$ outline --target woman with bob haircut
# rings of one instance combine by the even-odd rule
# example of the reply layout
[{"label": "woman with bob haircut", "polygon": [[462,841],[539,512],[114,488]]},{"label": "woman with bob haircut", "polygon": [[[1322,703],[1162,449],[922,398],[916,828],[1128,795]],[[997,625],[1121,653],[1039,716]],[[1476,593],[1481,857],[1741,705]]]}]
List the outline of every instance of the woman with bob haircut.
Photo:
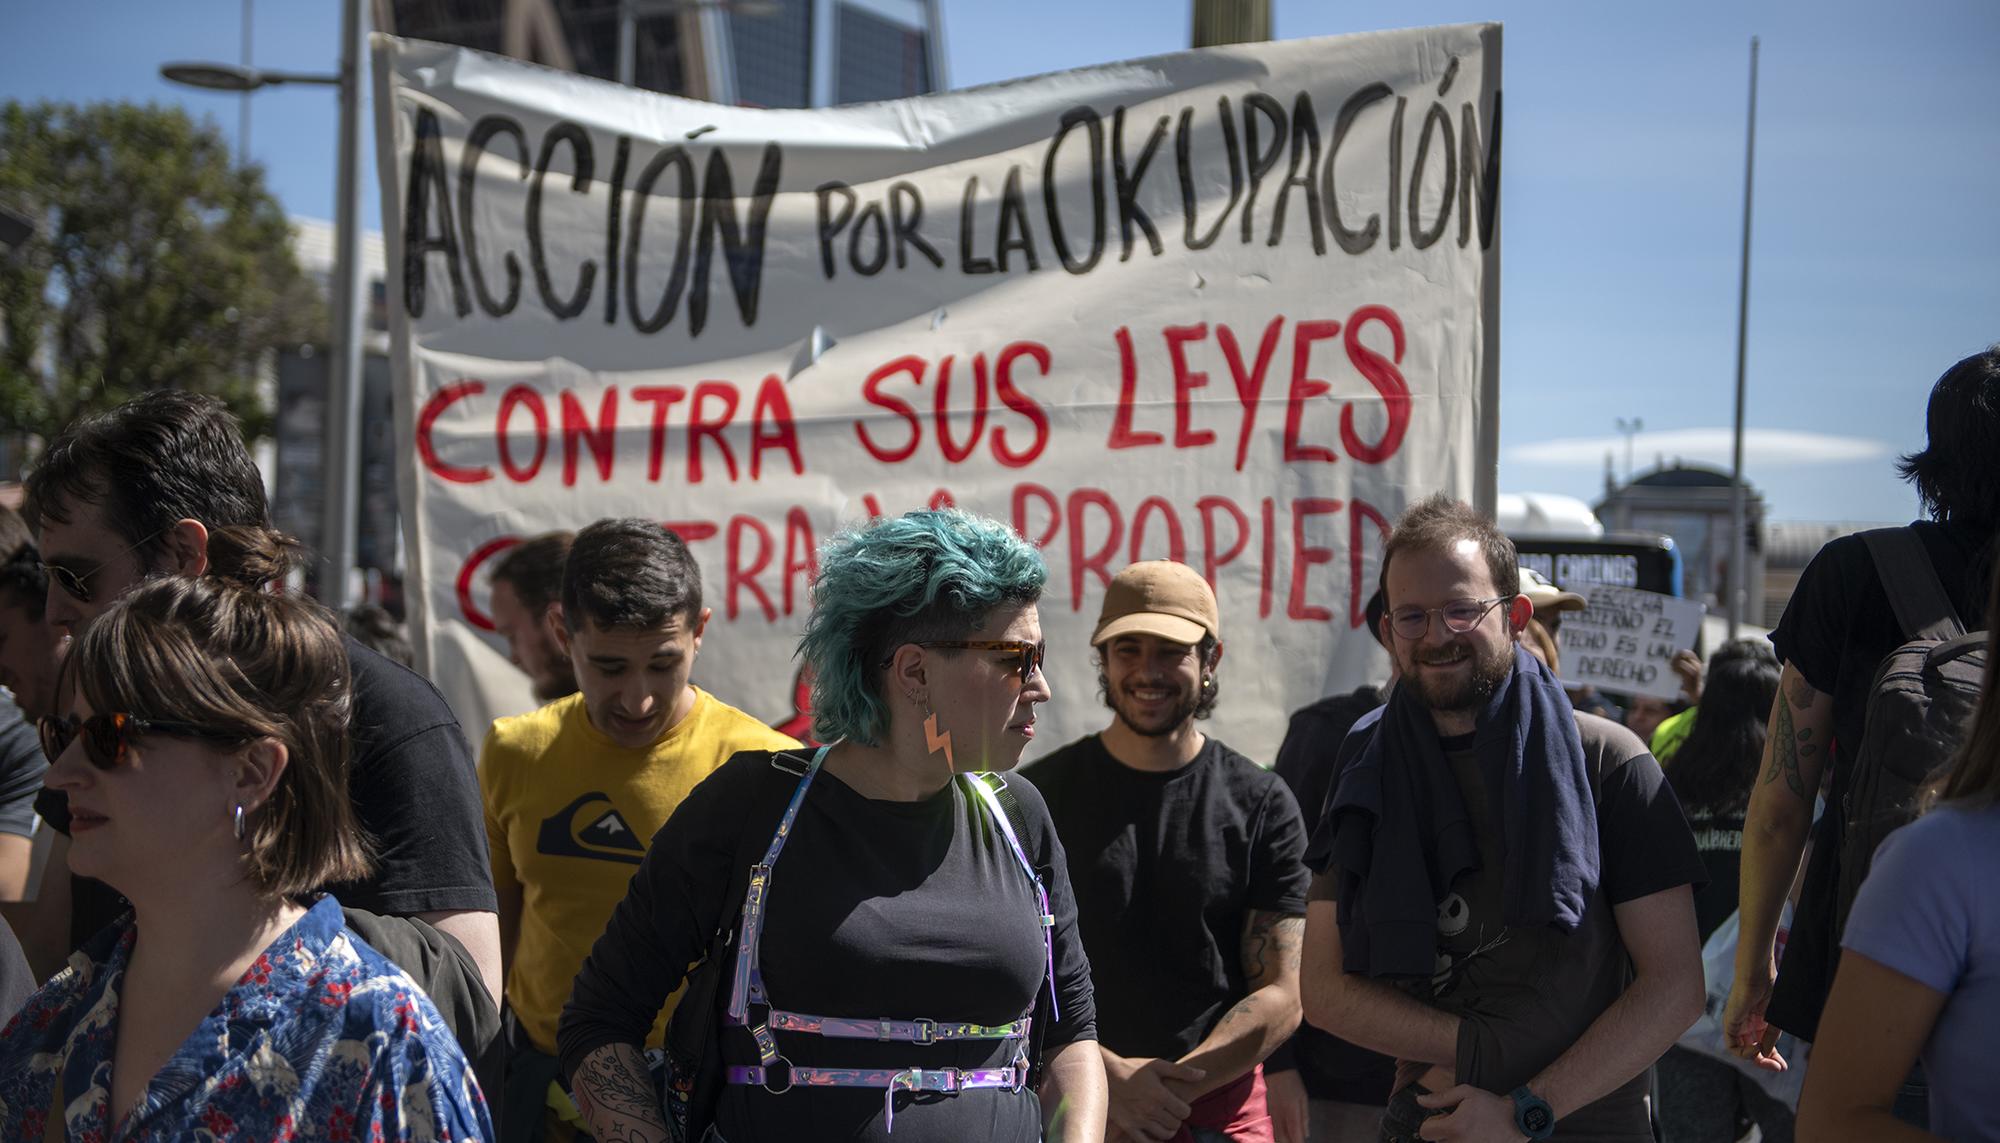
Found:
[{"label": "woman with bob haircut", "polygon": [[[1106,1099],[1089,975],[1062,852],[1043,801],[1028,782],[1004,780],[1034,733],[1036,706],[1050,699],[1037,606],[1047,575],[1038,551],[998,522],[956,511],[919,511],[844,531],[824,547],[799,656],[811,671],[816,752],[741,752],[693,790],[654,839],[624,899],[580,972],[559,1030],[560,1055],[581,1112],[596,1138],[668,1138],[668,1125],[706,1140],[889,1140],[899,1143],[1017,1143],[1101,1141]],[[665,1001],[705,953],[719,969],[713,1011],[676,1016],[717,1032],[722,1067],[710,1124],[700,1089],[668,1081],[666,1107],[648,1079],[640,1048]]]},{"label": "woman with bob haircut", "polygon": [[[1935,804],[1927,813],[1883,839],[1854,903],[1842,936],[1843,953],[1813,1047],[1799,1111],[1799,1139],[1880,1143],[1941,1139],[1973,1143],[2000,1143],[2000,1090],[1995,1090],[1995,1061],[2000,1058],[2000,898],[1992,890],[1991,876],[2000,866],[2000,626],[1989,630],[1980,704],[1957,754],[1930,792]],[[1929,1132],[1900,1121],[1891,1112],[1914,1062],[1921,1058],[1928,1088]],[[1987,616],[2000,614],[2000,576],[1996,576]]]},{"label": "woman with bob haircut", "polygon": [[48,785],[67,794],[71,815],[70,868],[107,882],[130,900],[132,911],[88,941],[0,1033],[0,1139],[486,1139],[492,1132],[484,1101],[461,1051],[423,991],[345,926],[339,901],[312,888],[366,876],[370,861],[346,792],[350,674],[339,631],[317,605],[215,581],[172,578],[142,585],[89,624],[68,655],[76,692],[66,714],[41,720]]}]

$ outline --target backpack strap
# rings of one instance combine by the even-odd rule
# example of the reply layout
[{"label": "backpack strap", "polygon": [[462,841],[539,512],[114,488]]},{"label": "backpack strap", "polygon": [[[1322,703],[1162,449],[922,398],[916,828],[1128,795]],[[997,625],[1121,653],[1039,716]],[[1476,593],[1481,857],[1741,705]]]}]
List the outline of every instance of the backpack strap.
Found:
[{"label": "backpack strap", "polygon": [[1918,534],[1910,527],[1872,530],[1861,533],[1906,640],[1948,641],[1967,633]]}]

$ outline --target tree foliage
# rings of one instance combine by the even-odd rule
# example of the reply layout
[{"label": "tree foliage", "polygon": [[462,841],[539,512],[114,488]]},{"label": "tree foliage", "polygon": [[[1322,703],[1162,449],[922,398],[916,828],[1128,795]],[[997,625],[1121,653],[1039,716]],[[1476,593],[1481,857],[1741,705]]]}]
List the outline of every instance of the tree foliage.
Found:
[{"label": "tree foliage", "polygon": [[323,303],[293,257],[289,222],[255,166],[237,167],[221,134],[210,124],[197,124],[179,109],[116,103],[84,105],[7,103],[0,106],[0,203],[34,221],[35,235],[10,254],[0,250],[0,427],[48,438],[79,414],[109,408],[151,389],[172,388],[212,394],[226,401],[252,438],[267,432],[271,420],[256,391],[256,369],[267,350],[318,338],[325,329]]}]

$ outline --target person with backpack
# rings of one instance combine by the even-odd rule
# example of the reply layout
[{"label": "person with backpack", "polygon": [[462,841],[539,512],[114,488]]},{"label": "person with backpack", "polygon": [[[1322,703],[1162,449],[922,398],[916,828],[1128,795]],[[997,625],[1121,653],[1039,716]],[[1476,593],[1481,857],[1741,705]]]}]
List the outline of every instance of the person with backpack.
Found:
[{"label": "person with backpack", "polygon": [[[557,1032],[559,1056],[581,1114],[597,1139],[848,1140],[908,1143],[1038,1143],[1096,1143],[1104,1137],[1105,1081],[1096,1040],[1093,994],[1063,850],[1042,798],[1027,781],[1005,779],[1036,732],[1036,708],[1050,698],[1037,605],[1048,574],[1038,550],[1001,523],[956,511],[918,511],[839,534],[823,549],[799,656],[813,671],[813,728],[821,749],[741,752],[688,794],[658,833],[577,977]],[[667,1032],[669,1107],[649,1078],[641,1050],[656,1016],[685,978],[689,987]],[[682,1056],[684,1018],[714,1051]]]},{"label": "person with backpack", "polygon": [[[1856,884],[1868,851],[1859,846],[1914,814],[1913,795],[1924,774],[1947,757],[1960,732],[1954,717],[1970,709],[1966,693],[1977,689],[1976,659],[1963,646],[1933,658],[1950,634],[1984,629],[1986,583],[2000,522],[2000,345],[1958,361],[1934,385],[1927,409],[1927,446],[1898,464],[1931,518],[1909,526],[1838,538],[1828,543],[1807,567],[1772,639],[1783,669],[1757,785],[1746,813],[1740,896],[1741,928],[1734,984],[1724,1011],[1725,1035],[1736,1054],[1776,1070],[1784,1065],[1774,1048],[1780,1030],[1814,1040],[1838,956],[1843,887]],[[1776,958],[1775,938],[1782,907],[1797,875],[1823,776],[1831,777],[1782,966]],[[1913,1089],[1902,1107],[1920,1120],[1924,1103]],[[1864,827],[1856,846],[1847,843],[1856,823]],[[1869,744],[1878,730],[1886,738],[1872,753]],[[1898,728],[1918,728],[1896,742]]]},{"label": "person with backpack", "polygon": [[[1694,894],[1697,927],[1704,944],[1736,910],[1744,812],[1759,771],[1771,708],[1776,697],[1780,668],[1766,640],[1740,638],[1717,650],[1698,707],[1699,715],[1665,772],[1687,813],[1709,881]],[[1664,1143],[1735,1143],[1739,1118],[1758,1124],[1765,1143],[1788,1143],[1793,1137],[1791,1107],[1765,1093],[1755,1080],[1729,1063],[1679,1045],[1668,1049],[1658,1065]]]},{"label": "person with backpack", "polygon": [[[2000,679],[1996,679],[2000,629],[1985,636],[1984,694],[1966,738],[1943,776],[1926,793],[1932,808],[1916,821],[1893,832],[1876,853],[1871,871],[1857,893],[1842,940],[1844,952],[1820,1025],[1800,1108],[1800,1136],[1813,1141],[1885,1143],[1931,1139],[2000,1143],[2000,1095],[1993,1084],[1995,1060],[2000,1058],[2000,900],[1991,891],[1990,876],[2000,864]],[[1892,1110],[1907,1072],[1920,1056],[1927,1083],[1928,1134],[1898,1121]],[[1999,577],[1986,614],[2000,607]]]}]

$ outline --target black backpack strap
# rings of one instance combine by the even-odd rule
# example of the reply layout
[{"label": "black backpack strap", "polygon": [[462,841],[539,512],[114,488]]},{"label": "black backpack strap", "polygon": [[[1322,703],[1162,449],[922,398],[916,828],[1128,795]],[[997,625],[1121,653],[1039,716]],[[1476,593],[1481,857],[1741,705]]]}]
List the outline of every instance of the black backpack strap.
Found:
[{"label": "black backpack strap", "polygon": [[1967,633],[1918,534],[1911,527],[1872,530],[1861,533],[1906,640],[1948,641]]}]

